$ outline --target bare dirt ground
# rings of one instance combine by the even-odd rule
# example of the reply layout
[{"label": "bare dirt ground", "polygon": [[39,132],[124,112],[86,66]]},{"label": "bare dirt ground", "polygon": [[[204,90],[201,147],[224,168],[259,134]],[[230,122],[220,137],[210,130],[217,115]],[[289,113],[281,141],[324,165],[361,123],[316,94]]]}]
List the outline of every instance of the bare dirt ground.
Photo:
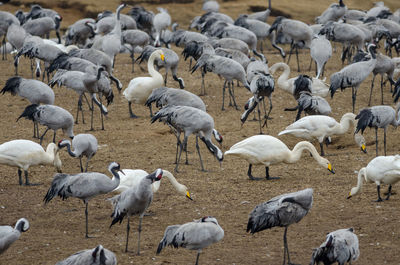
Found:
[{"label": "bare dirt ground", "polygon": [[[367,129],[365,135],[367,142],[368,154],[363,154],[355,144],[351,134],[333,138],[333,143],[325,151],[336,172],[335,176],[322,168],[306,153],[297,164],[271,166],[270,176],[281,176],[279,180],[253,182],[246,175],[248,163],[238,158],[226,157],[221,167],[202,144],[201,149],[207,172],[201,172],[193,137],[189,139],[189,165],[182,165],[180,173],[175,174],[178,181],[190,188],[194,201],[190,201],[175,192],[172,186],[165,179],[150,208],[153,215],[145,217],[143,223],[141,256],[135,256],[136,246],[138,217],[131,222],[130,253],[124,253],[126,221],[109,229],[112,207],[106,200],[111,194],[94,198],[89,203],[89,232],[96,238],[84,239],[84,204],[73,197],[65,201],[56,198],[44,207],[42,200],[52,180],[54,169],[49,166],[33,167],[29,170],[32,182],[42,182],[42,186],[28,187],[18,185],[17,169],[0,165],[0,225],[14,224],[17,219],[24,217],[30,221],[31,227],[0,259],[0,264],[53,264],[80,250],[94,247],[100,244],[115,252],[120,264],[194,264],[196,254],[187,250],[167,248],[159,255],[154,255],[165,228],[169,225],[183,223],[208,215],[215,216],[225,231],[225,237],[221,242],[206,249],[200,257],[201,264],[281,264],[283,253],[283,228],[274,228],[252,236],[245,231],[249,213],[256,205],[277,195],[310,187],[314,188],[314,202],[312,211],[299,223],[289,227],[288,238],[292,261],[301,264],[308,264],[313,248],[319,246],[325,238],[326,233],[341,228],[354,227],[359,238],[361,255],[356,264],[399,264],[400,230],[399,195],[395,195],[388,201],[376,204],[376,186],[372,184],[365,185],[360,195],[347,200],[348,191],[357,183],[355,171],[365,166],[375,155],[374,131]],[[91,162],[89,170],[109,174],[106,169],[110,161],[118,161],[122,168],[143,169],[150,172],[159,167],[174,172],[175,138],[166,125],[159,123],[150,124],[147,107],[134,105],[134,110],[141,118],[129,119],[127,100],[115,91],[116,95],[114,103],[110,105],[104,131],[100,130],[99,111],[95,113],[95,131],[89,133],[96,135],[101,148]],[[248,122],[241,128],[239,119],[244,105],[250,95],[242,86],[236,89],[237,101],[242,110],[238,111],[230,107],[225,111],[220,111],[222,80],[210,73],[206,75],[206,95],[202,97],[215,121],[215,126],[224,137],[222,148],[226,152],[234,143],[258,133],[258,122]],[[0,143],[15,139],[32,139],[32,122],[25,120],[15,121],[28,103],[20,98],[7,94],[0,97],[1,128],[0,133]],[[297,104],[292,96],[277,88],[273,95],[273,109],[266,133],[275,136],[295,119],[295,113],[282,110]],[[129,55],[118,55],[116,62],[115,75],[124,83],[124,89],[133,77],[148,75],[139,69],[132,75]],[[338,120],[345,113],[351,111],[351,91],[347,89],[328,99],[333,109],[333,117]],[[76,93],[63,87],[54,89],[56,94],[56,104],[75,114],[77,97]],[[189,74],[188,63],[181,60],[179,75],[184,78],[187,91],[199,94],[201,79],[199,73]],[[396,130],[391,127],[388,131],[388,155],[399,153],[400,139]],[[360,86],[356,107],[357,111],[367,105],[371,77]],[[224,2],[222,10],[235,17],[237,13],[247,13],[246,3],[239,2]],[[62,149],[63,172],[74,173],[79,172],[79,161],[70,157]],[[6,80],[15,73],[10,56],[7,61],[1,61],[0,84],[4,85]],[[341,68],[339,58],[340,50],[337,44],[338,50],[327,64],[326,77]],[[174,5],[185,15],[199,13],[200,1],[193,4]],[[300,56],[303,73],[315,75],[308,71],[309,61],[309,51],[304,51]],[[21,59],[21,75],[30,79],[29,60]],[[271,65],[282,60],[275,51],[269,50],[265,53]],[[65,11],[72,16],[65,16],[63,10],[59,10],[64,17],[63,25],[69,25],[76,17],[77,13]],[[89,132],[90,125],[79,123],[74,128],[75,134]],[[280,138],[291,148],[300,140],[289,136]],[[328,5],[330,1],[321,1],[316,7],[315,16]],[[385,90],[385,103],[393,106],[388,86]],[[377,106],[380,102],[380,93],[375,89],[373,104]],[[261,177],[264,173],[264,167],[255,167],[254,174]],[[44,146],[52,140],[52,132],[45,137]],[[168,86],[177,87],[176,82],[169,78]],[[234,14],[227,12],[231,5],[236,7]],[[295,59],[289,64],[295,70]],[[86,117],[88,122],[90,116],[86,106]],[[155,5],[145,5],[155,11]],[[57,140],[64,138],[59,131]],[[173,48],[180,55],[181,48]],[[281,1],[288,5],[293,1]],[[364,8],[371,7],[369,2]],[[294,71],[291,76],[299,74]]]}]

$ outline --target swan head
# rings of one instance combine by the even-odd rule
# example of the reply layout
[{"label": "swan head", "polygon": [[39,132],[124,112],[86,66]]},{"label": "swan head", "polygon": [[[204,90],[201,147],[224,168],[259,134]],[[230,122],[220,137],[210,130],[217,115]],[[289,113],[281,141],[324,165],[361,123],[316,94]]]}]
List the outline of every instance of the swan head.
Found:
[{"label": "swan head", "polygon": [[165,56],[162,50],[160,49],[158,49],[154,51],[150,56],[151,57],[156,57],[153,59],[159,58],[163,61],[165,61]]},{"label": "swan head", "polygon": [[355,134],[354,137],[356,144],[361,148],[362,152],[367,153],[366,146],[365,138],[360,134]]},{"label": "swan head", "polygon": [[324,158],[321,158],[319,162],[320,165],[328,169],[328,171],[329,171],[334,174],[335,174],[335,171],[333,169],[332,164],[329,162],[330,161]]},{"label": "swan head", "polygon": [[191,197],[190,193],[188,189],[185,185],[181,185],[179,188],[179,192],[184,195],[187,196],[185,197],[191,200],[194,200]]},{"label": "swan head", "polygon": [[15,229],[21,232],[25,232],[29,229],[30,225],[28,220],[24,218],[22,218],[18,220],[15,226]]},{"label": "swan head", "polygon": [[347,198],[348,199],[349,199],[353,196],[357,194],[359,191],[360,190],[356,187],[353,187],[350,192]]}]

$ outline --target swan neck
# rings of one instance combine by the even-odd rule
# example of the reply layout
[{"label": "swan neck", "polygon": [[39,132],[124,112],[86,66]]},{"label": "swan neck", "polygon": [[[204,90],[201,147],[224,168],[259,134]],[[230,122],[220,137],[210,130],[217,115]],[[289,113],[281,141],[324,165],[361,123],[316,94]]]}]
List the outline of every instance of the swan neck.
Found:
[{"label": "swan neck", "polygon": [[156,58],[157,54],[158,53],[152,53],[148,61],[148,71],[150,75],[154,78],[159,78],[163,79],[162,78],[161,74],[157,71],[155,70],[154,66],[154,62]]},{"label": "swan neck", "polygon": [[314,146],[310,143],[306,141],[303,141],[296,144],[292,151],[289,152],[289,156],[287,160],[288,163],[294,163],[300,160],[303,150],[307,150],[312,154],[313,158],[319,162],[321,159],[320,155],[319,155]]},{"label": "swan neck", "polygon": [[355,188],[352,192],[352,195],[354,195],[358,193],[361,189],[363,182],[363,176],[365,179],[366,175],[366,169],[365,167],[361,169],[360,170],[358,174],[357,186]]},{"label": "swan neck", "polygon": [[355,119],[356,115],[352,113],[347,113],[343,115],[340,121],[340,125],[338,130],[337,133],[338,134],[342,134],[346,133],[349,129],[352,124],[355,132],[356,126],[356,124]]},{"label": "swan neck", "polygon": [[175,189],[179,191],[179,190],[181,187],[182,186],[176,179],[169,171],[163,170],[163,176],[167,177],[170,182]]}]

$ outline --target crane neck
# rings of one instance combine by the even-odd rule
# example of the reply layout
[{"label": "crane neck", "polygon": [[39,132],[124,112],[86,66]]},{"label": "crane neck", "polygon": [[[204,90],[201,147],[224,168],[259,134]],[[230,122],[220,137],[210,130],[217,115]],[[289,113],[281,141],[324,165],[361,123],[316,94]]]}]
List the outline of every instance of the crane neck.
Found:
[{"label": "crane neck", "polygon": [[67,150],[70,156],[73,157],[77,157],[77,154],[71,150],[71,144],[69,140],[68,142],[64,143],[66,144],[62,146],[62,147],[66,146],[67,148]]},{"label": "crane neck", "polygon": [[297,143],[291,152],[289,149],[289,155],[287,159],[286,160],[287,163],[294,163],[300,160],[303,150],[306,150],[310,152],[315,160],[318,162],[322,159],[313,145],[307,141],[302,141],[298,143]]}]

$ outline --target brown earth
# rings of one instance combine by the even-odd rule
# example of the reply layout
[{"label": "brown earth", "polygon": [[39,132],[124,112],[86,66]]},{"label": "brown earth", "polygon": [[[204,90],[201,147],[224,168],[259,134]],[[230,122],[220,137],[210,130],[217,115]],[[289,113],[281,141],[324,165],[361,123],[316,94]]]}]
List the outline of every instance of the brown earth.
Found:
[{"label": "brown earth", "polygon": [[[207,172],[201,172],[192,136],[189,140],[189,165],[182,165],[180,173],[175,174],[179,182],[189,187],[195,201],[190,201],[176,194],[172,186],[164,180],[161,189],[155,196],[150,209],[153,215],[144,217],[141,256],[135,256],[138,218],[131,222],[130,253],[124,253],[126,221],[109,229],[111,206],[105,199],[112,195],[98,196],[89,202],[89,233],[97,237],[90,239],[84,239],[84,203],[74,198],[63,201],[56,197],[45,207],[42,200],[51,182],[55,170],[49,166],[34,166],[29,170],[32,182],[42,182],[42,186],[28,187],[18,186],[17,169],[6,166],[0,166],[0,225],[13,225],[18,218],[25,217],[30,221],[31,227],[0,259],[0,264],[53,264],[77,251],[101,244],[116,253],[119,264],[194,264],[196,253],[183,249],[166,249],[159,255],[154,255],[158,244],[167,225],[183,223],[208,215],[215,216],[225,231],[225,237],[221,242],[206,249],[200,258],[201,264],[281,264],[283,251],[283,228],[274,228],[252,236],[245,231],[249,212],[258,204],[280,194],[310,187],[314,188],[314,202],[312,210],[301,222],[290,227],[288,237],[292,260],[305,265],[309,262],[312,250],[324,240],[326,233],[341,228],[354,227],[359,238],[361,255],[356,264],[399,264],[400,255],[397,249],[400,243],[399,218],[399,195],[395,195],[388,201],[376,204],[376,186],[372,184],[365,185],[361,194],[347,201],[346,195],[357,182],[355,171],[366,165],[375,155],[374,131],[368,129],[365,133],[369,154],[363,154],[355,145],[351,134],[333,138],[333,144],[326,149],[327,156],[336,171],[335,176],[322,168],[306,153],[297,164],[271,166],[271,176],[281,176],[280,180],[252,182],[246,175],[248,163],[238,158],[226,157],[221,167],[202,144],[201,149]],[[116,92],[115,102],[109,106],[109,115],[105,123],[105,131],[100,130],[99,112],[96,108],[95,118],[96,130],[92,132],[97,138],[101,148],[91,162],[89,170],[107,173],[108,162],[118,161],[122,168],[139,168],[150,172],[160,167],[172,172],[174,167],[175,138],[166,126],[160,123],[151,124],[146,107],[134,105],[134,110],[140,115],[140,119],[129,119],[127,101]],[[225,152],[236,142],[258,133],[258,122],[248,122],[241,128],[239,119],[242,112],[229,108],[225,111],[220,111],[222,79],[210,73],[206,77],[206,90],[208,95],[201,97],[207,105],[208,111],[214,118],[216,127],[224,137],[222,148]],[[15,139],[32,139],[32,122],[24,120],[14,122],[28,102],[7,94],[1,96],[0,110],[2,123],[0,133],[0,143]],[[277,88],[273,95],[272,119],[266,132],[274,137],[294,120],[295,113],[286,112],[282,109],[296,104],[292,96]],[[328,5],[331,1],[319,1],[311,12],[308,8],[313,1],[278,1],[276,7],[292,14],[294,18],[310,21]],[[167,5],[174,19],[186,25],[193,16],[200,13],[200,0],[193,4],[179,4]],[[131,73],[130,58],[126,55],[118,55],[116,62],[115,75],[124,83],[124,89],[132,78],[147,75],[147,71]],[[333,109],[333,117],[339,120],[344,113],[351,111],[351,91],[347,89],[328,99]],[[63,87],[55,88],[56,104],[75,114],[77,95]],[[178,74],[183,77],[189,91],[198,94],[201,80],[199,73],[189,74],[188,63],[182,60]],[[248,7],[244,1],[229,1],[222,4],[222,10],[233,16],[247,12]],[[79,172],[79,162],[62,150],[63,172],[74,173]],[[388,155],[397,154],[400,142],[395,129],[389,128],[388,133]],[[371,77],[360,86],[356,109],[366,107]],[[1,61],[0,84],[4,85],[5,81],[14,74],[11,57],[6,61]],[[57,9],[64,17],[63,26],[84,15],[71,6],[70,10]],[[338,51],[327,64],[327,76],[340,69],[338,44]],[[236,89],[238,103],[241,108],[250,96],[242,86]],[[21,75],[30,78],[29,60],[21,59]],[[266,55],[271,65],[282,60],[274,51],[269,50]],[[90,124],[79,124],[74,127],[75,134],[89,132]],[[302,70],[308,69],[309,55],[307,51],[300,55]],[[353,1],[348,5],[359,8],[369,8],[373,4],[362,1]],[[289,136],[280,137],[291,149],[299,140]],[[393,106],[388,86],[385,90],[385,103]],[[372,104],[380,104],[380,94],[376,88]],[[254,174],[261,177],[264,173],[264,167],[255,167]],[[104,1],[104,8],[116,7],[116,1]],[[5,5],[3,9],[15,11],[18,7]],[[45,139],[44,146],[53,138],[50,132]],[[170,78],[167,83],[171,87],[178,87]],[[254,5],[263,5],[263,1],[254,1]],[[144,5],[155,11],[155,5]],[[291,60],[291,67],[295,70],[295,61]],[[395,7],[396,1],[391,1],[391,8]],[[297,7],[305,11],[296,13]],[[303,71],[312,76],[315,72]],[[173,48],[180,54],[181,48]],[[64,137],[59,133],[56,140]]]}]

